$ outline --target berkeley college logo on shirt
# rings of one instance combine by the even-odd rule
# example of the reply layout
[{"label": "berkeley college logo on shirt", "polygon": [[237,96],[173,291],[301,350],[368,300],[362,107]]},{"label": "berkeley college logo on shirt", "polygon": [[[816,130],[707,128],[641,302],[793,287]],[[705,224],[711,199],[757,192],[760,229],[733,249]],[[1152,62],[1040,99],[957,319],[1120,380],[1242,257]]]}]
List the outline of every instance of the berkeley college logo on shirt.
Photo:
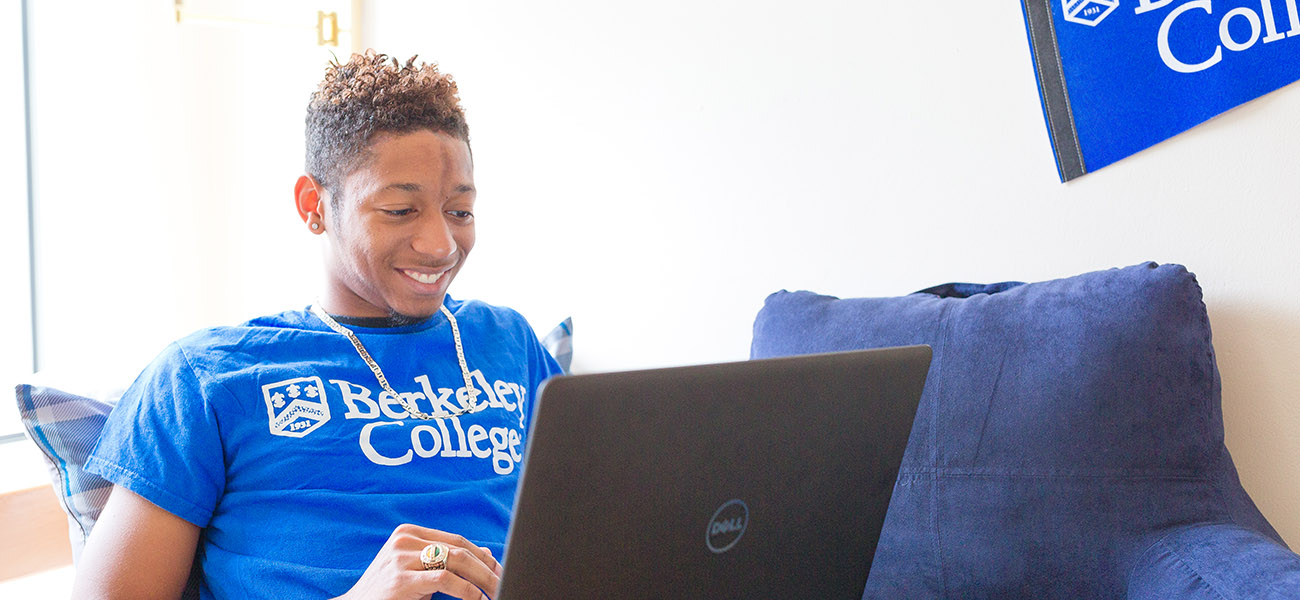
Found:
[{"label": "berkeley college logo on shirt", "polygon": [[[329,421],[332,415],[327,400],[327,383],[342,411],[337,415],[343,424],[360,421],[357,442],[362,455],[373,464],[394,467],[410,464],[414,459],[467,459],[489,463],[496,474],[509,475],[522,460],[528,391],[522,384],[499,380],[491,380],[480,370],[473,370],[468,385],[457,387],[437,387],[426,373],[411,380],[420,390],[403,392],[378,391],[346,380],[315,376],[293,378],[261,386],[267,409],[270,433],[277,436],[303,438]],[[501,411],[495,419],[476,418],[465,424],[456,414],[466,409]],[[437,417],[430,421],[417,420],[408,427],[409,408],[429,412]]]},{"label": "berkeley college logo on shirt", "polygon": [[266,385],[262,389],[268,412],[270,433],[274,435],[301,438],[330,420],[330,413],[325,394],[325,389],[319,377],[312,376],[292,379]]}]

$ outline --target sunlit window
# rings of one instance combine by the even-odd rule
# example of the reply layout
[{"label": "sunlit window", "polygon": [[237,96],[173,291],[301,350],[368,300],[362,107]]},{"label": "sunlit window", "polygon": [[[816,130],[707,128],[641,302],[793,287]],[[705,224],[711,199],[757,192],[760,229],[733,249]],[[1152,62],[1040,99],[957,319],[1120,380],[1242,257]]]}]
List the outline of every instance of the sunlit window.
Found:
[{"label": "sunlit window", "polygon": [[[22,3],[3,3],[0,76],[12,85],[0,86],[0,272],[6,285],[0,297],[0,377],[9,384],[39,368],[43,374],[106,377],[105,386],[124,385],[167,343],[201,327],[230,323],[310,303],[320,277],[316,241],[301,226],[292,202],[293,183],[303,167],[303,114],[309,96],[330,58],[352,52],[350,2],[329,0],[262,3],[215,0],[188,0],[178,3],[107,3],[84,1],[26,3],[26,66],[24,62]],[[12,400],[0,403],[0,441],[19,431]]]},{"label": "sunlit window", "polygon": [[[0,291],[0,367],[0,379],[6,390],[17,380],[33,371],[33,340],[31,302],[26,142],[22,10],[21,2],[5,2],[0,8],[0,147],[0,282],[5,282]],[[0,443],[22,439],[15,404],[10,398],[0,403]]]},{"label": "sunlit window", "polygon": [[302,227],[291,200],[294,181],[302,169],[303,114],[308,98],[333,51],[347,57],[349,46],[321,48],[316,29],[321,2],[185,2],[181,15],[168,4],[77,2],[77,18],[67,19],[67,4],[34,2],[29,10],[34,234],[37,358],[42,370],[107,373],[127,380],[169,342],[201,327],[233,323],[311,302],[319,271],[315,240]]}]

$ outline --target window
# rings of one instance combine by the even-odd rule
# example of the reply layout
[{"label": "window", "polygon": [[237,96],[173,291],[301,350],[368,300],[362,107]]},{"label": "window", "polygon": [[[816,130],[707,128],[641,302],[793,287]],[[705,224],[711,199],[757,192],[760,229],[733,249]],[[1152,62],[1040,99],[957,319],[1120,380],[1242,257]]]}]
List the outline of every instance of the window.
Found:
[{"label": "window", "polygon": [[12,384],[33,371],[32,293],[29,237],[28,184],[24,52],[23,2],[0,2],[0,148],[0,282],[4,282],[0,297],[0,380],[3,384],[4,400],[0,402],[0,443],[22,439],[15,403],[8,391]]},{"label": "window", "polygon": [[[293,183],[302,168],[302,127],[306,102],[332,53],[346,58],[352,42],[347,0],[256,3],[228,0],[186,1],[184,22],[179,23],[173,3],[75,2],[75,18],[62,3],[29,1],[0,7],[0,111],[0,281],[6,282],[0,300],[0,381],[12,382],[36,369],[98,381],[100,373],[111,375],[103,387],[125,385],[167,343],[201,327],[230,323],[312,302],[320,276],[316,245],[302,227],[292,203]],[[341,14],[338,47],[318,47],[318,10]],[[13,400],[0,401],[0,441],[19,431]]]}]

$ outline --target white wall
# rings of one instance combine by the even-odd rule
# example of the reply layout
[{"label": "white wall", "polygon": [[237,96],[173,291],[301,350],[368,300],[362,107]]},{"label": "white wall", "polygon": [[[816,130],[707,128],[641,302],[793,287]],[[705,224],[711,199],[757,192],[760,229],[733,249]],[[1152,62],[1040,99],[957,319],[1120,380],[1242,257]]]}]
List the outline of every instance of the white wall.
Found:
[{"label": "white wall", "polygon": [[588,371],[746,358],[752,320],[766,295],[778,289],[808,289],[845,296],[897,295],[945,281],[1039,280],[1149,260],[1187,264],[1205,287],[1223,379],[1228,442],[1249,492],[1287,540],[1300,545],[1300,368],[1300,289],[1296,160],[1300,155],[1300,87],[1293,85],[1177,138],[1068,185],[1058,183],[1039,102],[1018,2],[661,1],[656,3],[369,0],[366,40],[384,52],[436,59],[459,80],[471,123],[479,198],[479,246],[453,291],[517,306],[541,328],[571,314],[575,321],[575,365]]},{"label": "white wall", "polygon": [[[518,307],[543,331],[569,314],[576,320],[576,366],[589,371],[746,358],[753,317],[770,291],[803,288],[845,296],[901,294],[944,281],[1038,280],[1149,260],[1186,263],[1205,285],[1224,380],[1228,443],[1252,497],[1287,539],[1300,545],[1300,424],[1300,324],[1295,157],[1300,156],[1300,87],[1291,86],[1160,146],[1068,185],[1058,184],[1039,104],[1018,3],[959,2],[604,2],[367,0],[365,38],[383,52],[436,59],[459,79],[471,122],[479,189],[479,244],[452,292]],[[319,280],[317,249],[292,209],[290,189],[301,168],[302,111],[325,63],[282,33],[264,29],[176,25],[169,3],[106,3],[89,0],[32,2],[34,156],[41,358],[44,367],[85,369],[104,362],[136,364],[190,329],[311,303]]]}]

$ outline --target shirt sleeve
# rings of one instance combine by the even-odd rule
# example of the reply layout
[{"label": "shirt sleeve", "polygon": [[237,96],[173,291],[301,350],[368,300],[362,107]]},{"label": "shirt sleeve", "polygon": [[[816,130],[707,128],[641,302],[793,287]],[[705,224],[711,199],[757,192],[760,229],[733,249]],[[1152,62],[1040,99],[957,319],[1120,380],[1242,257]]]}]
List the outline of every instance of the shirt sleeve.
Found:
[{"label": "shirt sleeve", "polygon": [[87,469],[199,527],[207,527],[224,488],[225,462],[217,418],[208,394],[181,347],[174,343],[150,365],[127,391],[109,416],[102,434],[87,463]]}]

